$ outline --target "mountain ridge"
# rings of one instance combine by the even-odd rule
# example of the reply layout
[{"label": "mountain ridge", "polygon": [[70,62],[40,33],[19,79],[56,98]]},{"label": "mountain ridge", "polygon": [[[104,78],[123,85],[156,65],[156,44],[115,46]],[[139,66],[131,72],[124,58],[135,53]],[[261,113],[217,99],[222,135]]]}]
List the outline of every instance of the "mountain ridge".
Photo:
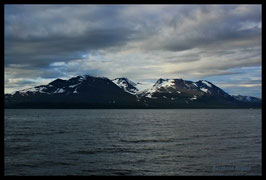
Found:
[{"label": "mountain ridge", "polygon": [[140,82],[134,82],[125,77],[110,79],[106,77],[98,77],[86,75],[73,77],[67,80],[60,79],[56,79],[46,85],[34,86],[36,87],[16,91],[11,94],[5,94],[5,108],[45,108],[49,107],[56,108],[261,108],[261,99],[253,97],[243,96],[239,95],[239,96],[230,95],[220,88],[209,81],[201,80],[195,82],[181,79],[166,79],[160,78],[150,87],[146,86],[142,87]]}]

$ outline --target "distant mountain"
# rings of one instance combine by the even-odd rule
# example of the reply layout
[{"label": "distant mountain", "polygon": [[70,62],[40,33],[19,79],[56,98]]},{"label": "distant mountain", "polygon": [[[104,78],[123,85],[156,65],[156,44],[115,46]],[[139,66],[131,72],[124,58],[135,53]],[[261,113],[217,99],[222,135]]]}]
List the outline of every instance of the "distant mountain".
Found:
[{"label": "distant mountain", "polygon": [[232,97],[233,97],[239,101],[243,102],[252,103],[261,103],[261,99],[254,97],[250,96],[246,96],[236,95],[238,96],[232,95]]},{"label": "distant mountain", "polygon": [[85,75],[71,78],[67,80],[57,79],[46,85],[39,86],[14,92],[14,93],[5,95],[5,107],[8,108],[256,108],[261,106],[261,102],[258,98],[242,96],[232,96],[210,82],[205,80],[201,80],[196,82],[180,79],[159,79],[152,85],[142,83],[138,82],[136,83],[124,77],[111,80],[105,77],[96,77]]}]

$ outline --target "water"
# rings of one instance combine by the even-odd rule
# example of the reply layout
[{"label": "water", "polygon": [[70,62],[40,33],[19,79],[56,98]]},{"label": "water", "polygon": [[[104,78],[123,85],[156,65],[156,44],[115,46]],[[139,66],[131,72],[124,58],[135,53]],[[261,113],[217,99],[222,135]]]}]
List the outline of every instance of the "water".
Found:
[{"label": "water", "polygon": [[5,116],[4,157],[5,164],[4,175],[261,175],[261,110],[236,110],[222,109],[216,110],[212,109],[160,110],[47,110],[19,110],[5,109]]}]

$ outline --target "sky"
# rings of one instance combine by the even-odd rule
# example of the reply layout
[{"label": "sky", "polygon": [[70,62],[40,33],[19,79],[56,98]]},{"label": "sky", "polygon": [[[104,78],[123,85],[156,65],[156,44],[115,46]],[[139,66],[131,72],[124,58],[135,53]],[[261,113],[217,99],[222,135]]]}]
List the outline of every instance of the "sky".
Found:
[{"label": "sky", "polygon": [[154,82],[160,78],[180,78],[194,81],[207,80],[233,95],[244,95],[261,97],[262,75],[262,66],[261,47],[262,38],[261,34],[262,14],[261,5],[75,5],[5,5],[4,20],[4,37],[5,93],[10,93],[14,91],[36,86],[46,84],[57,78],[67,79],[79,75],[105,76],[111,79],[119,77],[126,77],[135,82]]}]

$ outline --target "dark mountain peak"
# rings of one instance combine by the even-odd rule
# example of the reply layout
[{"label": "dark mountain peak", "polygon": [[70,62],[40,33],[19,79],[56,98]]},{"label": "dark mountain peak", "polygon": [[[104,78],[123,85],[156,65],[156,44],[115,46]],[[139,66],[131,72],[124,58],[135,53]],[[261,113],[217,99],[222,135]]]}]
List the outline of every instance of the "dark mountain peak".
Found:
[{"label": "dark mountain peak", "polygon": [[200,80],[196,82],[197,85],[206,87],[209,88],[207,87],[212,88],[214,85],[212,83],[206,80]]},{"label": "dark mountain peak", "polygon": [[133,86],[137,86],[135,85],[137,84],[127,78],[126,77],[122,77],[118,78],[112,79],[115,80],[118,82],[128,83],[129,84]]},{"label": "dark mountain peak", "polygon": [[122,80],[126,80],[127,82],[128,78],[124,77],[120,77],[118,78],[114,78],[117,79]]},{"label": "dark mountain peak", "polygon": [[64,85],[67,81],[68,80],[63,80],[59,78],[49,83],[48,85],[51,85],[57,87],[63,87]]},{"label": "dark mountain peak", "polygon": [[94,82],[99,80],[102,81],[102,80],[107,81],[111,81],[109,78],[105,77],[100,77],[89,75],[79,75],[81,76],[77,76],[69,79],[68,82],[72,82],[70,83],[77,82],[83,82],[83,81],[87,83],[87,82],[92,81]]},{"label": "dark mountain peak", "polygon": [[164,82],[170,80],[168,79],[159,78],[155,83],[153,86],[154,86],[154,87],[163,83]]},{"label": "dark mountain peak", "polygon": [[189,87],[190,84],[194,82],[188,80],[184,80],[181,78],[178,79],[173,79],[173,80],[176,85],[181,85],[185,87]]},{"label": "dark mountain peak", "polygon": [[67,80],[63,80],[59,78],[58,78],[53,81],[48,84],[51,84],[61,82],[65,82]]},{"label": "dark mountain peak", "polygon": [[179,81],[185,81],[181,78],[176,78],[172,80]]},{"label": "dark mountain peak", "polygon": [[68,82],[78,82],[79,80],[79,82],[85,79],[84,76],[75,76],[77,77],[73,77],[68,80]]},{"label": "dark mountain peak", "polygon": [[122,77],[113,79],[114,80],[120,83],[120,82],[125,83],[129,83],[129,80],[125,77]]}]

